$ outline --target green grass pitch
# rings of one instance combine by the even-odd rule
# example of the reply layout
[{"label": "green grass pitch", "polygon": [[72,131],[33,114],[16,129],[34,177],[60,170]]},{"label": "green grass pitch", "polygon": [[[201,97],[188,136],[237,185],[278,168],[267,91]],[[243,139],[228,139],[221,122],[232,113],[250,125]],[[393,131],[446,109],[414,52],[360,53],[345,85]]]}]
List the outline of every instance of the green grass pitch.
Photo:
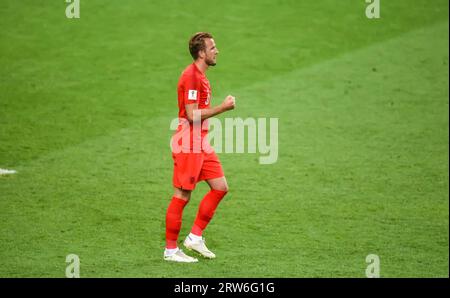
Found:
[{"label": "green grass pitch", "polygon": [[[364,0],[339,0],[155,1],[81,0],[80,19],[67,19],[65,1],[3,0],[0,9],[0,168],[17,170],[17,174],[0,176],[0,277],[65,277],[67,254],[79,255],[81,277],[365,277],[367,254],[379,255],[381,277],[449,277],[448,82],[448,0],[381,0],[381,19],[367,19]],[[189,264],[166,263],[162,258],[164,243],[164,215],[172,194],[172,162],[169,144],[171,119],[177,116],[176,86],[181,70],[191,62],[186,44],[192,32],[211,31],[220,51],[217,66],[207,71],[216,105],[229,93],[237,97],[237,109],[219,117],[279,118],[279,154],[277,163],[260,166],[257,154],[219,154],[231,189],[205,233],[209,247],[219,256],[215,260]],[[185,211],[180,239],[190,230],[197,207],[208,187],[200,183]]]}]

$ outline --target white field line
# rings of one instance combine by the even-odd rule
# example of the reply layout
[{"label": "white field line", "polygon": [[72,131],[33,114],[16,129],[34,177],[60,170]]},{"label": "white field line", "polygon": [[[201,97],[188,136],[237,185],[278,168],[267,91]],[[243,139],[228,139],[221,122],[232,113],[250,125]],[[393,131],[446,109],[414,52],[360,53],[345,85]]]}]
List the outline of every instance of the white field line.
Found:
[{"label": "white field line", "polygon": [[18,171],[5,169],[0,168],[0,175],[6,175],[18,173],[16,172]]}]

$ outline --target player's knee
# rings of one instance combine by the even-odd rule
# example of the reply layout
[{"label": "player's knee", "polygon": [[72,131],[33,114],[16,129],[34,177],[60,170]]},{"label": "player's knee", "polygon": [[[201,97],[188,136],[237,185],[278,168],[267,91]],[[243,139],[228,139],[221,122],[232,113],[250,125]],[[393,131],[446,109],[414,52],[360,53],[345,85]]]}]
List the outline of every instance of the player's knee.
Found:
[{"label": "player's knee", "polygon": [[190,198],[190,196],[180,196],[179,198],[188,202],[189,202]]},{"label": "player's knee", "polygon": [[176,197],[186,201],[189,201],[191,196],[191,191],[187,190],[184,190],[179,188],[175,188],[174,195]]},{"label": "player's knee", "polygon": [[229,191],[229,188],[227,183],[226,180],[222,187],[222,191],[226,193],[225,194]]},{"label": "player's knee", "polygon": [[229,188],[227,184],[225,183],[223,184],[221,184],[217,186],[214,188],[212,189],[220,191],[225,193],[224,196],[229,190]]},{"label": "player's knee", "polygon": [[191,192],[185,193],[184,191],[180,196],[180,198],[186,201],[189,201],[191,196]]}]

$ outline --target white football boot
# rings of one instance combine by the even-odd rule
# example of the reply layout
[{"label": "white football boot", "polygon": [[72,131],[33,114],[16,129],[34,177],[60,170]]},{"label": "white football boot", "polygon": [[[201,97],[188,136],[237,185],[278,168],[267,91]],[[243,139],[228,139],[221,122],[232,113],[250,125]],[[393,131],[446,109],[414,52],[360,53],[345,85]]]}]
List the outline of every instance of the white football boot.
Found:
[{"label": "white football boot", "polygon": [[188,234],[184,242],[184,246],[189,250],[192,250],[202,255],[203,257],[207,258],[212,259],[216,257],[217,256],[206,247],[204,238],[203,238],[196,240],[192,239]]},{"label": "white football boot", "polygon": [[165,250],[164,255],[164,260],[169,261],[178,262],[189,263],[193,263],[198,262],[198,259],[191,257],[187,255],[180,249],[178,249],[175,253],[169,254],[167,254]]}]

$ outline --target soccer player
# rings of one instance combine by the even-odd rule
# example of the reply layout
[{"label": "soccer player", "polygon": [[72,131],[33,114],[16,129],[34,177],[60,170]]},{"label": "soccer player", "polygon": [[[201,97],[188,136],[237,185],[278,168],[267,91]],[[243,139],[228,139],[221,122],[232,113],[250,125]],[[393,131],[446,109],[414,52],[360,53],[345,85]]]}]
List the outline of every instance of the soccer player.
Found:
[{"label": "soccer player", "polygon": [[[204,197],[199,206],[197,214],[190,233],[185,239],[183,244],[187,249],[192,250],[207,258],[215,258],[215,254],[206,247],[202,234],[213,216],[218,205],[228,191],[228,185],[220,162],[216,154],[210,146],[195,147],[199,144],[205,145],[209,143],[202,142],[207,138],[208,129],[205,120],[226,111],[234,109],[235,105],[235,97],[228,95],[221,104],[216,106],[211,106],[211,90],[209,82],[206,76],[206,72],[210,66],[215,66],[218,53],[213,37],[210,33],[200,32],[192,36],[189,41],[189,50],[194,62],[185,68],[181,75],[178,85],[178,92],[179,124],[175,134],[187,135],[190,140],[187,144],[183,142],[183,150],[176,153],[173,149],[174,143],[172,143],[172,155],[174,162],[173,182],[174,194],[167,210],[166,217],[166,247],[164,253],[164,260],[179,262],[197,262],[198,260],[187,255],[178,247],[177,243],[182,221],[182,212],[189,200],[197,182],[204,181],[208,183],[210,190]],[[201,125],[199,131],[194,128],[195,124]]]}]

